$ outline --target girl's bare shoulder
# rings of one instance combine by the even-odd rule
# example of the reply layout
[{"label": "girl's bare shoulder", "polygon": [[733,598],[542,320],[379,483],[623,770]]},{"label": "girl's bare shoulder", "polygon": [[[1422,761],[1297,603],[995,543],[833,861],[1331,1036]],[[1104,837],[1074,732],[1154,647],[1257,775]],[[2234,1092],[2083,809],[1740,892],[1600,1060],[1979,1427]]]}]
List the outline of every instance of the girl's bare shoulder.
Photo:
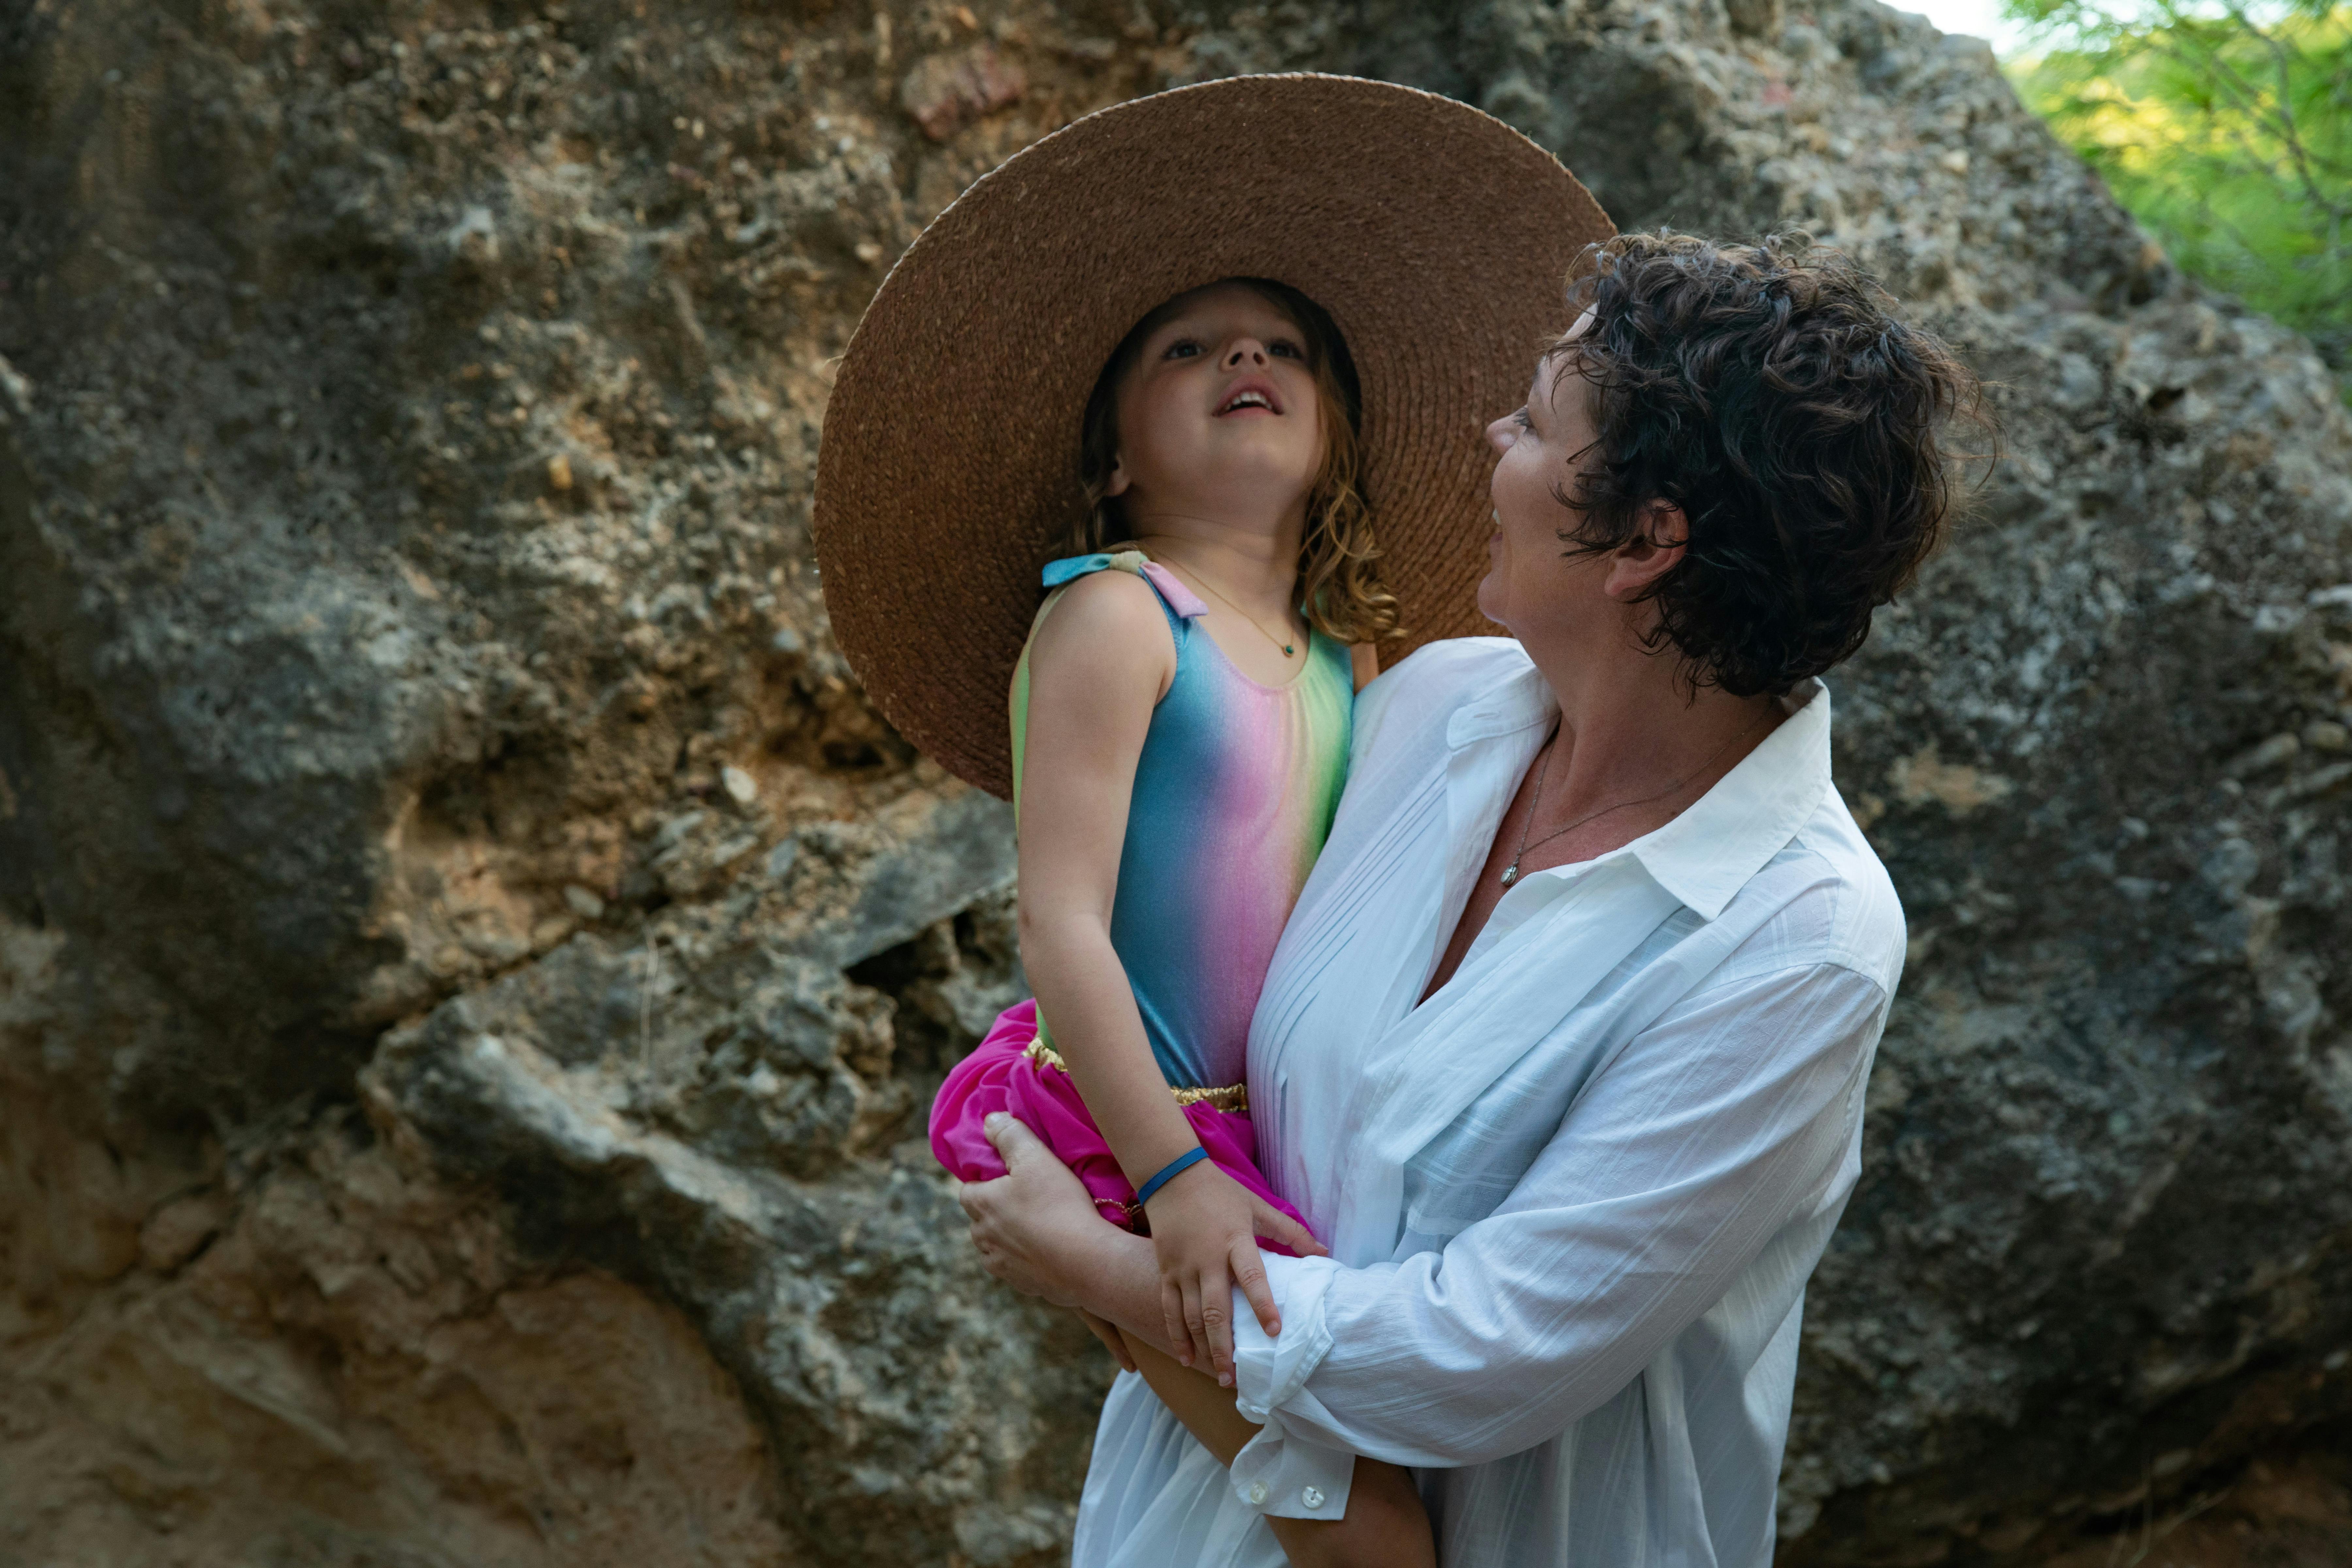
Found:
[{"label": "girl's bare shoulder", "polygon": [[1172,666],[1175,647],[1156,592],[1140,577],[1122,570],[1103,570],[1077,579],[1057,591],[1059,596],[1037,631],[1032,660],[1058,662],[1066,658],[1115,659],[1122,663],[1134,659]]}]

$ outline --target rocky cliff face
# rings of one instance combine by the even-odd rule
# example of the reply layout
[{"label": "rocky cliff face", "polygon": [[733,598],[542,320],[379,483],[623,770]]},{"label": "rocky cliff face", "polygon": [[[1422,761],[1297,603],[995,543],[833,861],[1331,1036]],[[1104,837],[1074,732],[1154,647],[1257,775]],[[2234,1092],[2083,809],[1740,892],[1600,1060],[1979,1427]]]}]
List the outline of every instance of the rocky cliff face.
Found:
[{"label": "rocky cliff face", "polygon": [[1105,1364],[1080,1333],[984,1280],[918,1131],[938,1076],[1017,987],[1006,814],[912,754],[867,708],[830,645],[805,547],[808,490],[831,362],[893,255],[980,171],[1074,115],[1140,90],[1239,70],[1320,68],[1395,78],[1483,104],[1560,151],[1621,222],[1744,234],[1800,222],[1857,253],[1991,377],[2009,434],[1973,523],[1840,681],[1841,784],[1890,863],[1913,920],[1912,964],[1874,1081],[1865,1182],[1814,1290],[1783,1511],[1791,1562],[1989,1561],[2042,1554],[2177,1506],[2281,1436],[2352,1410],[2352,1078],[2344,837],[2352,787],[2352,429],[2301,342],[2183,282],[2011,99],[1984,50],[1864,0],[1435,5],[446,3],[280,0],[162,7],[40,2],[0,8],[0,1561],[1046,1563],[1063,1549]]}]

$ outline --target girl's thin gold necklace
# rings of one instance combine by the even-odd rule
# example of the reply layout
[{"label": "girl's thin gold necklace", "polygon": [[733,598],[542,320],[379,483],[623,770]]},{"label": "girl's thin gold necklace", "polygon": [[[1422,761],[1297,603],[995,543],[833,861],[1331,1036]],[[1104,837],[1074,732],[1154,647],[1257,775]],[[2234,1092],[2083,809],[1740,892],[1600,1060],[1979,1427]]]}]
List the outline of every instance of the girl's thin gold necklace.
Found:
[{"label": "girl's thin gold necklace", "polygon": [[1551,742],[1547,744],[1543,762],[1539,768],[1535,794],[1510,863],[1499,876],[1499,885],[1508,888],[1518,879],[1520,861],[1530,847],[1538,847],[1590,822],[1612,813],[1670,797],[1707,771],[1734,744],[1761,724],[1737,733],[1713,752],[1699,767],[1655,795],[1607,806],[1579,818],[1529,844],[1527,835],[1539,811],[1541,795],[1559,731],[1556,726]]},{"label": "girl's thin gold necklace", "polygon": [[1180,563],[1169,558],[1165,563],[1182,570],[1187,578],[1203,588],[1256,629],[1287,658],[1295,657],[1294,642],[1276,637],[1254,618],[1221,593],[1204,577],[1189,568],[1182,568]]}]

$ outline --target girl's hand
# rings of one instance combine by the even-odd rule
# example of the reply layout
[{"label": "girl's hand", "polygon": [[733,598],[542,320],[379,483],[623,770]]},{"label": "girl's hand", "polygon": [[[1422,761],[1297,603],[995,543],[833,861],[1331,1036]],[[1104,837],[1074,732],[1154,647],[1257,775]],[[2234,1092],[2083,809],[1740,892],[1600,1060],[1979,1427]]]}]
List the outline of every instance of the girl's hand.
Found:
[{"label": "girl's hand", "polygon": [[1171,1179],[1152,1199],[1149,1210],[1153,1245],[1161,1272],[1161,1301],[1167,1336],[1181,1365],[1213,1370],[1221,1387],[1233,1384],[1233,1342],[1230,1320],[1231,1289],[1240,1287],[1267,1335],[1279,1335],[1280,1321],[1255,1238],[1261,1234],[1305,1256],[1326,1251],[1302,1226],[1256,1196],[1209,1161],[1202,1161]]}]

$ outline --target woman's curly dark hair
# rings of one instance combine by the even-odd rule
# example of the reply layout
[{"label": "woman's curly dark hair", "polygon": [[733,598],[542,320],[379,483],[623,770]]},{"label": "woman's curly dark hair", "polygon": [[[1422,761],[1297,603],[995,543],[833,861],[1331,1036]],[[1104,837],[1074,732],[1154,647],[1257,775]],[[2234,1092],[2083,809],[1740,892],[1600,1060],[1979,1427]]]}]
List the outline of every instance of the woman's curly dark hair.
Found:
[{"label": "woman's curly dark hair", "polygon": [[1983,425],[1977,381],[1940,340],[1894,317],[1886,295],[1850,260],[1799,234],[1739,247],[1662,232],[1622,235],[1587,251],[1569,286],[1570,310],[1593,315],[1584,333],[1559,341],[1546,353],[1588,384],[1596,437],[1574,482],[1555,491],[1579,519],[1564,534],[1574,554],[1609,552],[1638,536],[1645,503],[1664,500],[1680,508],[1688,526],[1685,556],[1644,593],[1658,613],[1649,646],[1677,648],[1688,680],[1740,696],[1782,692],[1848,658],[1865,641],[1874,610],[1907,587],[1941,541],[1955,497],[1944,432],[1957,417]]}]

